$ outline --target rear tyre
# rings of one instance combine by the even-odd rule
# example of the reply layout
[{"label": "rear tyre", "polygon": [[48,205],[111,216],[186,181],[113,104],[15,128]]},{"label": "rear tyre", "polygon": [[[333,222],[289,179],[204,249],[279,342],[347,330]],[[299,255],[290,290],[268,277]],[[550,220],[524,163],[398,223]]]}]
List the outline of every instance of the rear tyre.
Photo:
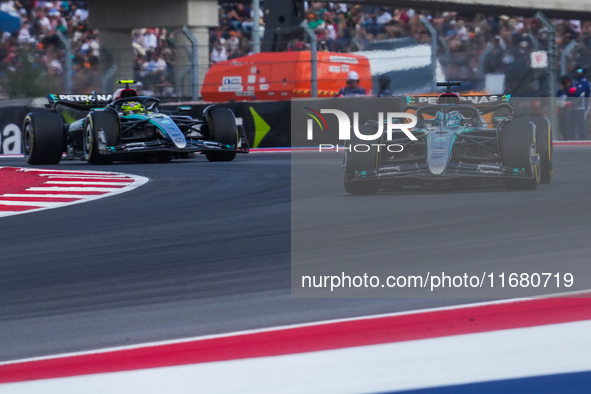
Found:
[{"label": "rear tyre", "polygon": [[[344,179],[344,188],[348,193],[356,195],[372,195],[377,193],[379,189],[379,181],[376,179],[363,179],[364,172],[375,170],[377,168],[378,156],[377,147],[368,144],[353,135],[350,141],[351,147],[351,152],[346,151],[346,157]],[[375,134],[377,130],[374,126],[366,124],[360,127],[362,134]],[[358,151],[354,149],[357,144],[362,144],[371,148],[366,152]]]},{"label": "rear tyre", "polygon": [[553,148],[551,125],[548,119],[540,117],[531,117],[529,118],[518,118],[517,121],[530,121],[535,125],[536,131],[537,150],[540,157],[540,184],[549,184],[553,178],[553,166],[552,162]]},{"label": "rear tyre", "polygon": [[508,179],[504,182],[506,188],[510,190],[531,190],[536,188],[540,181],[539,160],[537,152],[535,125],[528,121],[511,121],[503,126],[501,132],[501,152],[503,165],[519,169],[524,169],[530,178]]},{"label": "rear tyre", "polygon": [[35,112],[27,115],[24,121],[22,136],[22,147],[25,159],[27,163],[34,165],[57,164],[61,161],[62,155],[65,150],[65,140],[64,125],[60,115],[52,112]]},{"label": "rear tyre", "polygon": [[[113,157],[100,152],[99,147],[99,138],[103,138],[106,146],[114,146],[118,144],[119,128],[119,120],[117,115],[113,113],[104,111],[97,111],[89,113],[84,123],[83,145],[84,157],[88,163],[96,165],[107,165],[113,163]],[[103,136],[99,137],[99,132]]]},{"label": "rear tyre", "polygon": [[[210,139],[226,146],[231,149],[235,149],[238,145],[238,132],[236,124],[236,120],[234,114],[230,109],[215,107],[209,109],[207,112],[209,132],[210,132]],[[236,157],[236,152],[218,151],[207,151],[206,156],[209,161],[231,161]]]}]

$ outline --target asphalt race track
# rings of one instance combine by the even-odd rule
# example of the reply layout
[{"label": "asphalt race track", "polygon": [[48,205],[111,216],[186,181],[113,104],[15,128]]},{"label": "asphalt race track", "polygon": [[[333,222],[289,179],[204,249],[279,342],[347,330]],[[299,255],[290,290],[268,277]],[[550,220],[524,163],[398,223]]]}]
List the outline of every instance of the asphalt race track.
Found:
[{"label": "asphalt race track", "polygon": [[[238,157],[233,163],[209,163],[203,158],[167,163],[119,164],[97,168],[80,162],[65,162],[52,168],[118,171],[150,177],[148,184],[130,192],[92,202],[0,219],[0,361],[5,360],[282,325],[464,303],[467,299],[293,299],[290,293],[290,155],[286,153],[256,153]],[[462,207],[469,207],[471,232],[486,232],[490,237],[490,246],[481,253],[496,253],[495,245],[500,244],[523,248],[520,243],[506,243],[507,238],[527,239],[534,255],[552,252],[558,269],[562,261],[589,262],[591,239],[588,229],[591,222],[591,173],[589,169],[591,147],[555,147],[555,180],[530,192],[508,192],[503,189],[443,192],[445,198],[453,197],[454,204],[439,213],[438,222],[450,222],[449,228],[421,226],[421,237],[437,237],[442,231],[462,233],[462,221],[453,220],[462,214]],[[405,204],[425,204],[442,198],[442,192],[422,191],[387,192],[375,197],[375,204],[404,197]],[[509,193],[515,196],[516,210],[509,213],[518,219],[535,218],[532,222],[496,228],[505,222],[496,219],[491,227],[488,218],[508,215],[497,202]],[[418,256],[437,270],[441,251],[437,248],[423,249]],[[591,289],[591,277],[576,277],[572,290]],[[1,166],[27,166],[21,158],[2,158]],[[534,209],[539,215],[515,216],[521,209]],[[501,260],[512,253],[505,249],[499,255]],[[322,189],[324,177],[313,177]],[[334,175],[338,179],[341,169],[335,166]],[[342,198],[355,199],[347,194],[342,190]]]}]

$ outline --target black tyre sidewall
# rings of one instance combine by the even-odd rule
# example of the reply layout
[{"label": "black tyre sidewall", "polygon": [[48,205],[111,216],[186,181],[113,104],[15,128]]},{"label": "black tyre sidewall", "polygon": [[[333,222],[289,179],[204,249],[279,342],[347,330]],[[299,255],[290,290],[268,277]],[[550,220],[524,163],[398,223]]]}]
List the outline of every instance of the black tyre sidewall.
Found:
[{"label": "black tyre sidewall", "polygon": [[[112,157],[100,153],[98,149],[98,130],[101,129],[104,131],[108,146],[113,146],[118,144],[119,136],[119,120],[117,115],[113,113],[105,111],[92,111],[87,117],[84,123],[83,138],[83,142],[84,156],[88,163],[98,165],[103,165],[110,164],[114,161]],[[89,126],[91,127],[90,134],[90,150],[87,145],[88,131]]]},{"label": "black tyre sidewall", "polygon": [[552,161],[553,147],[551,131],[551,125],[548,119],[541,117],[529,117],[527,118],[517,118],[516,121],[529,121],[535,124],[536,130],[537,151],[540,158],[540,183],[545,184],[550,183],[553,177],[553,166]]},{"label": "black tyre sidewall", "polygon": [[525,168],[531,179],[509,179],[505,181],[505,186],[509,189],[535,189],[539,183],[539,166],[532,163],[531,150],[533,144],[537,154],[535,125],[531,122],[526,120],[522,121],[512,121],[503,125],[501,132],[501,145],[502,165],[515,168]]},{"label": "black tyre sidewall", "polygon": [[[238,139],[239,137],[234,114],[230,109],[215,107],[208,109],[207,114],[210,139],[219,143],[230,146],[235,150],[238,145]],[[216,151],[206,151],[206,157],[211,161],[231,161],[236,157],[236,152]]]},{"label": "black tyre sidewall", "polygon": [[[33,165],[58,164],[60,161],[65,148],[65,137],[63,120],[59,114],[52,112],[35,112],[27,115],[23,124],[21,143],[26,162]],[[27,138],[29,139],[27,150]]]}]

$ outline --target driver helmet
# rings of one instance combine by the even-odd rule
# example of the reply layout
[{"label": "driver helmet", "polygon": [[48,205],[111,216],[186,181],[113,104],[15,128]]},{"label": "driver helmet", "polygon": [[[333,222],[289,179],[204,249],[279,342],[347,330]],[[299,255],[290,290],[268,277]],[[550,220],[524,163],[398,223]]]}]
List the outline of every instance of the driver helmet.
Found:
[{"label": "driver helmet", "polygon": [[[443,112],[438,111],[435,117],[435,125],[448,127],[457,126],[461,125],[462,119],[459,111],[456,110],[447,112],[447,117],[445,120]],[[439,95],[437,99],[437,104],[461,104],[460,95],[456,93],[452,92],[446,92]]]},{"label": "driver helmet", "polygon": [[456,126],[460,126],[462,122],[462,117],[459,112],[460,111],[455,110],[453,111],[448,112],[447,117],[447,126],[450,127]]},{"label": "driver helmet", "polygon": [[141,114],[145,112],[144,106],[139,102],[135,101],[130,101],[123,104],[122,104],[121,108],[124,115],[137,114]]},{"label": "driver helmet", "polygon": [[462,122],[462,117],[458,110],[449,111],[445,120],[444,119],[444,114],[442,111],[438,111],[435,116],[434,123],[435,126],[442,126],[449,127],[460,126]]}]

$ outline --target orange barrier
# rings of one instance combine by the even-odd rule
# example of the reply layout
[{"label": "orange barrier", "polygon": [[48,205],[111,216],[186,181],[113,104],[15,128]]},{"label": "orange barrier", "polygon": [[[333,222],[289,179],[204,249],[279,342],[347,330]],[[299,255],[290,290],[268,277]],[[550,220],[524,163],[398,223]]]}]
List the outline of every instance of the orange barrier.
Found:
[{"label": "orange barrier", "polygon": [[[214,102],[263,100],[281,101],[297,97],[311,97],[311,55],[309,51],[297,51],[299,52],[265,53],[260,53],[233,59],[215,64],[211,67],[205,77],[203,86],[201,91],[203,100]],[[368,59],[361,55],[327,52],[318,52],[317,62],[318,97],[334,97],[342,87],[346,86],[347,75],[351,71],[356,71],[360,78],[360,86],[371,92],[372,86],[370,67]]]}]

